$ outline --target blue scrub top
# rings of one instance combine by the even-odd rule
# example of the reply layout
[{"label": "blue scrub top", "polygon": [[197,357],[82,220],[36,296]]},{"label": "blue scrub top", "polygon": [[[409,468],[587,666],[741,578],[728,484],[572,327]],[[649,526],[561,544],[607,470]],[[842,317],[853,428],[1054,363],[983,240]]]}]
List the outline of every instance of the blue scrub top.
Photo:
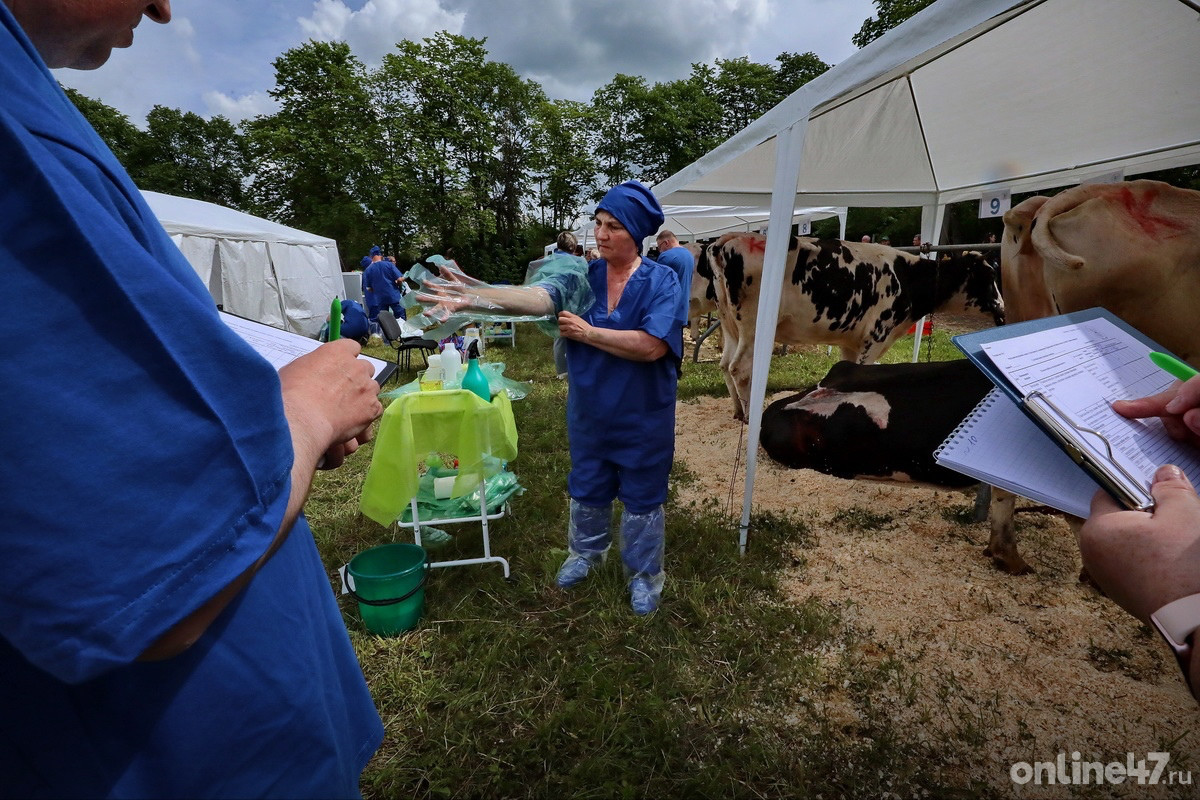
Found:
[{"label": "blue scrub top", "polygon": [[[5,533],[0,539],[0,783],[6,796],[356,796],[359,773],[381,740],[382,730],[308,525],[301,517],[282,546],[195,645],[173,660],[137,663],[138,654],[253,564],[271,545],[290,495],[291,442],[276,371],[221,322],[206,288],[169,238],[123,170],[44,67],[5,4],[0,3],[0,250],[0,283],[6,297],[39,300],[9,304],[9,324],[14,331],[50,330],[55,336],[6,336],[0,374],[7,401],[0,428],[10,454],[0,475],[5,494]],[[71,252],[72,258],[46,261],[52,251]],[[64,359],[64,345],[80,356]]]},{"label": "blue scrub top", "polygon": [[[641,330],[668,343],[668,352],[654,362],[639,362],[619,357],[582,342],[567,340],[569,366],[568,429],[572,446],[606,450],[635,448],[630,457],[636,460],[639,452],[658,453],[665,447],[673,447],[676,392],[682,353],[682,331],[675,319],[679,289],[674,270],[645,258],[631,277],[612,315],[607,312],[607,261],[599,258],[589,264],[588,279],[597,301],[582,318],[596,327],[620,330]],[[548,287],[558,305],[558,293]]]},{"label": "blue scrub top", "polygon": [[342,300],[342,317],[340,334],[343,338],[358,339],[367,335],[368,331],[368,320],[366,312],[360,304],[353,300]]},{"label": "blue scrub top", "polygon": [[364,273],[363,282],[365,289],[370,290],[370,303],[380,308],[387,307],[401,302],[402,295],[401,291],[394,282],[402,277],[396,265],[386,259],[370,264]]},{"label": "blue scrub top", "polygon": [[679,281],[680,289],[680,307],[677,313],[677,319],[681,325],[686,325],[688,321],[691,285],[695,265],[692,253],[683,247],[677,246],[661,253],[657,259],[658,263],[671,267],[675,272]]}]

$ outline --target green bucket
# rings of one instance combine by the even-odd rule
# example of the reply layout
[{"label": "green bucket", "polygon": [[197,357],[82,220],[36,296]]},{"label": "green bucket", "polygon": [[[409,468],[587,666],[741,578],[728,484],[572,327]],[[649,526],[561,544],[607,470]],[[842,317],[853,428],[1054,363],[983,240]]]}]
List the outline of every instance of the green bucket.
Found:
[{"label": "green bucket", "polygon": [[393,635],[413,629],[423,613],[424,589],[428,573],[425,550],[416,544],[394,543],[375,547],[353,556],[347,568],[349,593],[358,601],[360,613],[368,631],[380,635]]}]

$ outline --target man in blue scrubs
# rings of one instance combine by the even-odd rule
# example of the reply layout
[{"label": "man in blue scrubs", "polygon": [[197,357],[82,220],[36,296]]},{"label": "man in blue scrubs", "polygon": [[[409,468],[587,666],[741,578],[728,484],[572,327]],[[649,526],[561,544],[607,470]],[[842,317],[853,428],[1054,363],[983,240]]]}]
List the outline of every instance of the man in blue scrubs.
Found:
[{"label": "man in blue scrubs", "polygon": [[[360,772],[380,742],[383,732],[302,509],[317,463],[335,466],[369,436],[370,424],[381,412],[375,385],[354,341],[335,341],[277,371],[223,324],[203,283],[174,246],[119,164],[66,97],[46,67],[98,68],[116,46],[129,46],[142,15],[164,24],[171,16],[170,0],[81,0],[46,2],[3,0],[0,8],[0,282],[7,297],[37,297],[38,303],[11,305],[8,321],[13,332],[48,326],[57,337],[7,336],[0,367],[7,402],[0,424],[8,457],[2,471],[5,517],[0,556],[0,796],[26,797],[355,797]],[[73,256],[48,271],[44,253],[67,249]],[[63,360],[62,349],[68,343],[85,357]]]},{"label": "man in blue scrubs", "polygon": [[377,319],[379,310],[391,310],[397,319],[405,319],[405,311],[401,302],[403,277],[395,263],[383,258],[378,247],[373,247],[372,252],[372,262],[364,272],[362,281],[364,293],[367,302],[369,319],[373,321]]},{"label": "man in blue scrubs", "polygon": [[659,251],[656,262],[671,267],[676,273],[680,286],[680,307],[677,318],[682,326],[687,326],[688,322],[691,286],[695,265],[694,259],[690,251],[681,246],[676,236],[672,231],[664,229],[657,234],[656,241]]}]

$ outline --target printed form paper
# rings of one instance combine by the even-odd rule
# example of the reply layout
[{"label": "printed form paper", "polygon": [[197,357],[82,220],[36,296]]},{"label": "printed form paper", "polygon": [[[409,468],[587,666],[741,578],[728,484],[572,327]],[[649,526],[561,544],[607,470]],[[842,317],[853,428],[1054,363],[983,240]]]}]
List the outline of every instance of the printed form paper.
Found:
[{"label": "printed form paper", "polygon": [[[223,321],[278,370],[292,361],[320,347],[322,342],[293,333],[277,329],[259,322],[232,315],[222,311],[220,315]],[[359,356],[360,359],[370,362],[374,371],[373,375],[377,378],[382,370],[389,366],[387,362],[368,356]]]},{"label": "printed form paper", "polygon": [[1157,467],[1168,462],[1178,466],[1194,481],[1200,478],[1200,452],[1169,438],[1158,419],[1130,420],[1115,413],[1109,405],[1113,400],[1138,398],[1164,391],[1176,381],[1148,359],[1150,348],[1105,319],[1101,318],[984,344],[984,352],[1023,397],[1039,391],[1077,429],[1089,429],[1105,439],[1112,451],[1111,455],[1097,436],[1085,433],[1079,439],[1099,456],[1116,461],[1148,487]]}]

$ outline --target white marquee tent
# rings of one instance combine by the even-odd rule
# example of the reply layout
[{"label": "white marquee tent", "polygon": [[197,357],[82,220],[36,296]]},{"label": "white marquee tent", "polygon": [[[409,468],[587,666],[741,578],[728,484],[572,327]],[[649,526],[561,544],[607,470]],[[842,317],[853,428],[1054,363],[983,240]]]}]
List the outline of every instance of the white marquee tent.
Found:
[{"label": "white marquee tent", "polygon": [[[682,205],[770,205],[770,229],[782,231],[794,208],[808,205],[921,206],[923,241],[935,241],[947,203],[1115,178],[1200,162],[1200,6],[1192,0],[940,0],[804,86],[731,139],[653,188],[661,202]],[[745,547],[772,337],[757,337],[753,365],[745,495],[739,543]],[[779,295],[787,244],[782,237],[768,237],[762,293]],[[778,302],[761,301],[756,324],[760,330],[775,330]]]},{"label": "white marquee tent", "polygon": [[[681,241],[686,242],[718,236],[727,232],[757,230],[766,227],[771,211],[768,198],[759,205],[724,206],[702,205],[663,205],[665,223],[659,228],[673,231]],[[837,216],[839,220],[840,236],[844,237],[847,214],[846,207],[798,207],[793,210],[792,222],[801,226],[802,233],[806,232],[806,225],[812,221]],[[586,247],[595,227],[593,220],[589,220],[574,232],[578,241]],[[651,246],[654,242],[654,237],[647,237],[642,246]],[[550,244],[548,251],[554,248]]]},{"label": "white marquee tent", "polygon": [[335,240],[311,234],[215,204],[143,190],[146,201],[173,240],[208,287],[216,303],[229,312],[301,334],[315,337],[326,319],[333,296],[346,297]]}]

